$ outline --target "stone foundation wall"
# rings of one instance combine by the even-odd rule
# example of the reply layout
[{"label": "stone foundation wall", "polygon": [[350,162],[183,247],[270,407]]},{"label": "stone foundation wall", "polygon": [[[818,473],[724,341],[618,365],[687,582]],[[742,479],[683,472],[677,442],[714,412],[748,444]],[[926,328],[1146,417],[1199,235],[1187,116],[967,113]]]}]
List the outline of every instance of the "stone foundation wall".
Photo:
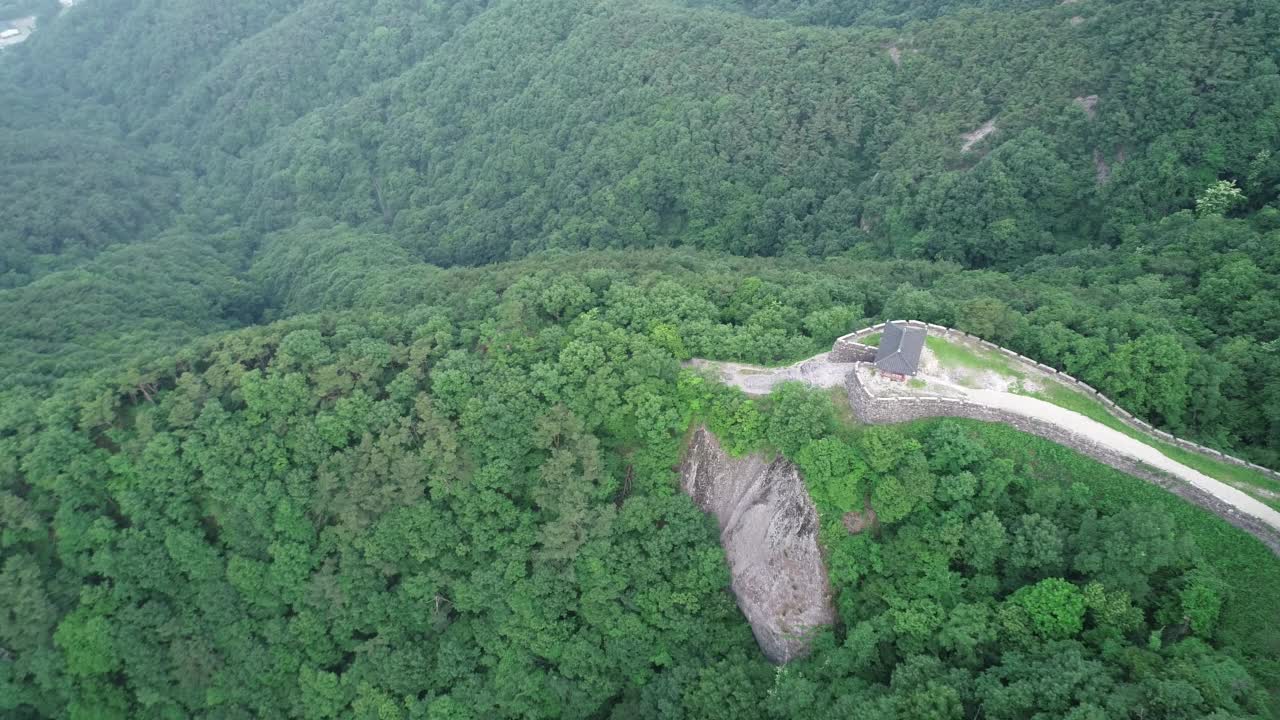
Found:
[{"label": "stone foundation wall", "polygon": [[1155,468],[1146,465],[1059,426],[1026,416],[978,405],[956,398],[912,397],[877,398],[871,395],[862,385],[856,372],[851,372],[846,380],[850,405],[860,421],[870,424],[893,424],[928,418],[955,417],[981,421],[1002,423],[1072,449],[1113,468],[1157,485],[1221,517],[1229,523],[1255,536],[1275,553],[1280,556],[1280,534],[1265,524],[1239,512],[1233,507],[1205,492]]},{"label": "stone foundation wall", "polygon": [[874,362],[877,348],[841,338],[836,340],[828,357],[832,362]]},{"label": "stone foundation wall", "polygon": [[[916,321],[894,320],[896,324],[925,328],[929,335],[973,342],[986,349],[997,352],[1026,367],[1052,375],[1061,383],[1097,399],[1111,415],[1130,427],[1181,449],[1197,453],[1218,461],[1250,469],[1276,480],[1280,480],[1280,472],[1270,469],[1175,436],[1160,430],[1123,409],[1113,401],[1089,385],[1065,373],[1008,349],[964,332],[943,326]],[[830,358],[837,362],[856,362],[865,360],[853,357],[854,353],[848,350],[843,351],[843,355],[836,353],[839,347],[856,345],[863,348],[859,341],[870,335],[883,331],[885,323],[880,323],[837,338]],[[853,359],[844,360],[844,354]],[[870,358],[874,360],[874,347]]]}]

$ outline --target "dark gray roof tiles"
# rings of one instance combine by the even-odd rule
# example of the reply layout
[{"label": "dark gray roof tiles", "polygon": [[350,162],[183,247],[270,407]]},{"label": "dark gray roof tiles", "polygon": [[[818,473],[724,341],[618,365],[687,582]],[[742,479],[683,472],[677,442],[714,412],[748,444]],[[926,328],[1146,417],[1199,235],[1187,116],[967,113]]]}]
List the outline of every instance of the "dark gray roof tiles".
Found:
[{"label": "dark gray roof tiles", "polygon": [[919,359],[924,345],[926,334],[925,329],[889,323],[884,327],[875,360],[876,367],[885,372],[907,375],[915,375],[918,369]]}]

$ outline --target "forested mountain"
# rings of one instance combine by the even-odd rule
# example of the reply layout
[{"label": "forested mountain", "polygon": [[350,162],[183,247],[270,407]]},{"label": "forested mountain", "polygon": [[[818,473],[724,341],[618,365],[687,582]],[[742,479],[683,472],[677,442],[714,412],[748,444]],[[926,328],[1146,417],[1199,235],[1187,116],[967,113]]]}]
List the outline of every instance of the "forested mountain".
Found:
[{"label": "forested mountain", "polygon": [[929,19],[970,9],[1001,10],[1019,10],[1050,7],[1056,0],[971,0],[964,2],[921,3],[908,0],[827,0],[823,2],[796,2],[792,0],[783,0],[776,2],[740,2],[736,0],[695,0],[689,5],[740,12],[758,17],[786,19],[801,24],[848,26],[876,26],[899,27],[913,20]]},{"label": "forested mountain", "polygon": [[[1280,469],[1280,0],[963,0],[458,0],[86,0],[62,11],[48,3],[0,2],[0,17],[39,14],[36,33],[0,57],[0,598],[0,715],[11,717],[467,717],[1268,718],[1280,714],[1280,564],[1260,543],[1171,495],[1026,435],[977,423],[934,422],[874,430],[850,425],[829,397],[793,387],[754,401],[681,368],[692,357],[775,364],[825,351],[836,336],[881,319],[910,317],[964,329],[1075,375],[1163,429]],[[673,472],[689,428],[709,425],[733,452],[780,453],[800,465],[817,505],[839,619],[806,660],[770,667],[734,605],[714,524],[677,490]],[[839,517],[870,506],[879,516],[873,530],[849,535]]]},{"label": "forested mountain", "polygon": [[[956,260],[970,266],[1011,265],[1042,253],[1115,242],[1127,224],[1177,210],[1218,176],[1252,177],[1263,192],[1280,178],[1280,169],[1265,152],[1278,142],[1273,123],[1258,123],[1280,96],[1273,51],[1265,45],[1270,20],[1218,22],[1202,34],[1203,15],[1123,4],[1104,8],[1074,27],[1066,9],[948,18],[902,38],[877,31],[799,28],[652,5],[539,2],[503,5],[465,28],[448,48],[344,104],[324,107],[231,167],[224,184],[242,187],[263,229],[287,224],[300,213],[322,212],[350,223],[386,226],[428,261],[449,263],[493,261],[547,247],[625,247],[682,244],[746,254],[831,253],[877,239],[893,254]],[[962,136],[995,119],[994,138],[964,153]],[[1075,99],[1098,96],[1088,112]],[[1233,48],[1229,54],[1206,52],[1213,45]],[[886,44],[902,54],[896,67]]]},{"label": "forested mountain", "polygon": [[155,235],[172,218],[178,192],[172,173],[178,168],[112,137],[109,130],[99,133],[27,128],[4,132],[0,139],[5,144],[6,172],[0,179],[0,192],[7,198],[5,224],[0,230],[0,287],[20,286],[51,270],[85,261],[107,247]]},{"label": "forested mountain", "polygon": [[[355,311],[290,319],[195,344],[172,358],[102,373],[46,401],[11,390],[0,434],[5,473],[6,563],[0,582],[14,602],[2,626],[9,697],[27,714],[361,717],[914,717],[934,706],[940,717],[1024,717],[1032,710],[1089,717],[1268,717],[1279,639],[1272,624],[1280,567],[1261,545],[1159,490],[1020,436],[942,425],[847,434],[827,397],[793,389],[766,405],[681,373],[676,359],[719,346],[741,358],[809,353],[813,339],[769,324],[768,318],[803,313],[801,324],[818,337],[846,326],[877,274],[936,273],[930,265],[850,265],[835,277],[863,276],[797,287],[808,267],[761,268],[744,259],[711,263],[683,253],[581,255],[474,271],[394,265],[402,250],[347,233],[305,229],[318,246],[302,258],[297,237],[273,237],[254,272],[280,307],[355,307]],[[779,672],[764,663],[724,588],[727,578],[712,524],[671,486],[684,429],[697,418],[738,449],[777,448],[800,461],[821,509],[837,518],[864,491],[882,516],[877,536],[828,533],[843,630],[820,638],[814,657]]]},{"label": "forested mountain", "polygon": [[[53,60],[23,68],[29,80],[110,104],[117,121],[140,139],[178,146],[200,172],[214,175],[200,201],[253,220],[258,229],[280,228],[309,213],[387,229],[431,262],[470,263],[503,259],[547,247],[626,247],[682,244],[748,254],[828,254],[871,241],[890,253],[1009,267],[1046,252],[1116,243],[1127,226],[1189,206],[1197,193],[1219,176],[1239,179],[1256,209],[1280,181],[1274,113],[1280,85],[1269,29],[1280,23],[1270,2],[1117,3],[967,11],[901,29],[799,27],[658,4],[541,0],[484,7],[466,2],[426,12],[388,1],[357,10],[338,2],[306,3],[277,21],[271,5],[228,3],[184,14],[175,4],[138,4],[120,20],[110,2],[83,7],[45,45]],[[134,23],[172,25],[143,56],[116,50],[140,34]],[[963,136],[991,120],[996,131],[966,152]]]},{"label": "forested mountain", "polygon": [[[46,110],[15,119],[11,214],[4,263],[9,287],[87,259],[107,243],[145,240],[177,209],[202,236],[234,234],[238,254],[259,237],[318,217],[388,238],[417,258],[444,265],[499,260],[552,248],[689,246],[741,254],[920,258],[1003,269],[1016,284],[1049,281],[1090,306],[1044,319],[1014,346],[1088,379],[1157,423],[1265,462],[1275,462],[1274,366],[1265,344],[1274,340],[1274,208],[1280,166],[1276,147],[1280,77],[1267,28],[1278,25],[1274,3],[1002,5],[982,11],[948,6],[942,18],[897,29],[805,27],[666,5],[539,0],[534,2],[442,4],[423,11],[402,3],[190,6],[170,3],[98,3],[75,8],[5,63],[17,97]],[[1173,386],[1164,403],[1138,401],[1144,382],[1103,366],[1107,350],[1166,333],[1182,351],[1155,369]],[[1246,198],[1232,213],[1253,221],[1161,219],[1187,207],[1218,178],[1234,179]],[[1027,294],[973,290],[963,300],[992,296],[1023,315],[1041,305]],[[961,136],[994,118],[996,130],[965,153]],[[924,303],[913,312],[941,323],[954,320],[944,303]],[[135,52],[122,52],[147,26],[168,28]],[[51,176],[62,163],[76,163],[75,177],[59,183]],[[1137,318],[1105,320],[1122,305]],[[112,202],[97,201],[95,188],[110,188]],[[1120,286],[1141,281],[1127,301]],[[1011,329],[991,339],[1013,341]]]}]

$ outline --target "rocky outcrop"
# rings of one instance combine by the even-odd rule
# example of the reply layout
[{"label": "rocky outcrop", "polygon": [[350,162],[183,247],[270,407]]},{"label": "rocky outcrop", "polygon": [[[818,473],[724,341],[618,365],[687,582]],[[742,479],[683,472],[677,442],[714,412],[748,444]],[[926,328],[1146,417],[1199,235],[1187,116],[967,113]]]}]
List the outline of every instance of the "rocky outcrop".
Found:
[{"label": "rocky outcrop", "polygon": [[1074,102],[1083,109],[1089,120],[1095,119],[1097,113],[1096,109],[1100,99],[1098,95],[1091,95],[1087,96],[1080,96],[1075,98]]},{"label": "rocky outcrop", "polygon": [[868,505],[864,511],[849,511],[842,517],[842,522],[847,531],[851,534],[858,534],[874,526],[877,521],[877,516],[873,508]]},{"label": "rocky outcrop", "polygon": [[967,153],[971,151],[975,145],[997,130],[994,118],[984,123],[983,125],[971,132],[961,135],[964,142],[961,148],[961,152]]},{"label": "rocky outcrop", "polygon": [[835,621],[831,592],[818,543],[819,517],[796,466],[780,456],[771,461],[758,454],[733,459],[724,452],[715,436],[703,427],[695,432],[681,467],[681,487],[702,510],[716,517],[732,578],[732,590],[764,654],[772,661],[781,664],[808,654],[812,631]]},{"label": "rocky outcrop", "polygon": [[1095,149],[1093,155],[1096,173],[1095,174],[1097,185],[1104,185],[1110,180],[1112,169],[1099,149]]}]

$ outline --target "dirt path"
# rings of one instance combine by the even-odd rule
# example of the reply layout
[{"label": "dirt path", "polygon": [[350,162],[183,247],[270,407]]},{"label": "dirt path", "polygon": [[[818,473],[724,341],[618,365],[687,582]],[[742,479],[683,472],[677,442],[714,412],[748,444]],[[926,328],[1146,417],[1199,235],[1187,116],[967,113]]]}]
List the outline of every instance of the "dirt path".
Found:
[{"label": "dirt path", "polygon": [[[1279,531],[1280,513],[1244,492],[1169,458],[1155,448],[1083,415],[1039,399],[994,389],[975,389],[961,386],[940,378],[930,377],[929,384],[946,386],[945,395],[959,395],[969,402],[1051,423],[1108,449],[1175,477]],[[852,364],[831,362],[825,353],[790,366],[774,368],[700,360],[689,361],[688,366],[715,370],[724,383],[738,387],[748,394],[758,396],[768,394],[777,383],[794,379],[821,388],[844,386],[847,375],[854,368]]]},{"label": "dirt path", "polygon": [[969,401],[1051,423],[1140,462],[1174,476],[1280,531],[1280,512],[1240,490],[1169,458],[1153,447],[1081,414],[1035,398],[991,390],[969,390],[966,397]]},{"label": "dirt path", "polygon": [[836,363],[828,360],[828,352],[788,366],[772,368],[743,364],[695,359],[688,362],[685,366],[714,370],[725,384],[737,387],[750,396],[768,395],[776,384],[786,381],[800,381],[815,387],[827,388],[844,386],[846,377],[853,366],[847,363]]}]

